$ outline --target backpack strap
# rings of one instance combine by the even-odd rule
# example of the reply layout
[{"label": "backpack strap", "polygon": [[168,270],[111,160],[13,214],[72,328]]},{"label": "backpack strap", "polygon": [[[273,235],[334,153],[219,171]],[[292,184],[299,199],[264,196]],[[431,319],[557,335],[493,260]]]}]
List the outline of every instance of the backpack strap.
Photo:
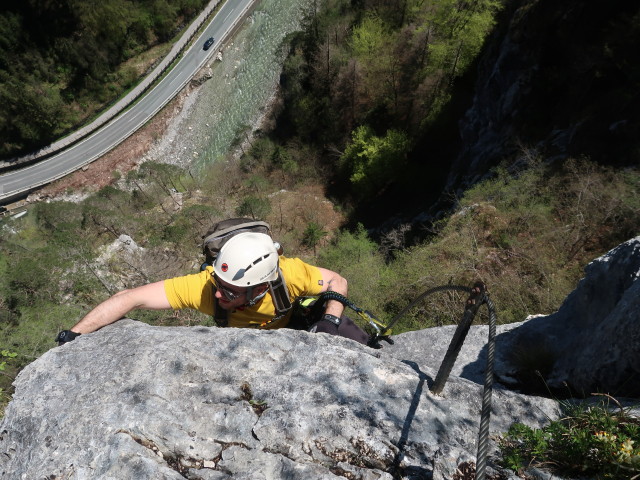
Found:
[{"label": "backpack strap", "polygon": [[[278,267],[278,279],[268,283],[269,289],[275,309],[275,316],[269,321],[261,325],[266,325],[272,322],[280,319],[288,313],[291,309],[292,305],[282,271]],[[214,308],[213,319],[218,327],[228,327],[228,311],[220,307],[218,298],[215,295],[216,291],[216,287],[212,284],[214,304]]]},{"label": "backpack strap", "polygon": [[223,245],[231,238],[237,234],[252,231],[270,235],[270,227],[268,223],[261,221],[255,221],[245,218],[236,218],[221,221],[215,224],[203,237],[202,247],[207,263],[212,264]]},{"label": "backpack strap", "polygon": [[228,311],[220,307],[218,298],[215,295],[216,291],[216,287],[212,284],[214,304],[214,310],[213,317],[214,321],[218,327],[228,327]]},{"label": "backpack strap", "polygon": [[237,230],[243,230],[250,229],[256,227],[264,227],[265,230],[268,231],[270,227],[268,223],[261,221],[252,221],[248,222],[243,222],[242,224],[238,224],[232,225],[226,228],[213,232],[207,236],[204,237],[203,243],[207,243],[213,239],[217,237],[223,237],[229,233],[233,232]]},{"label": "backpack strap", "polygon": [[[261,326],[267,325],[272,322],[279,320],[286,315],[293,306],[289,297],[289,292],[281,270],[278,267],[278,279],[269,283],[269,290],[276,312],[275,316],[270,320],[262,324]],[[212,284],[211,287],[213,290],[213,319],[218,327],[225,327],[229,326],[229,312],[221,307],[216,296],[216,286]]]}]

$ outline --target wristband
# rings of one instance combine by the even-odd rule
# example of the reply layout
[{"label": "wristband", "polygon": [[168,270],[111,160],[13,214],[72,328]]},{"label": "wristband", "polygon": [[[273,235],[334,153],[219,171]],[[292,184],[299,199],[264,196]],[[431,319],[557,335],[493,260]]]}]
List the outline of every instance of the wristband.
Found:
[{"label": "wristband", "polygon": [[326,313],[322,316],[322,320],[325,320],[332,323],[337,327],[341,324],[341,320],[340,318],[336,316],[331,314]]},{"label": "wristband", "polygon": [[75,339],[78,336],[82,334],[78,333],[77,333],[70,330],[64,330],[62,331],[57,334],[55,341],[57,341],[59,345],[62,345]]}]

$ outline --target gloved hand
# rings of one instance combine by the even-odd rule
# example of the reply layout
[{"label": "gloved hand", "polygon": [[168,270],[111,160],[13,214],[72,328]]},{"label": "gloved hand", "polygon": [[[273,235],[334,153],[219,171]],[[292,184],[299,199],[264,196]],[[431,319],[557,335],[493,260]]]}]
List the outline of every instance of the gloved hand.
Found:
[{"label": "gloved hand", "polygon": [[370,338],[367,344],[370,347],[375,349],[379,349],[383,347],[383,345],[379,342],[381,341],[385,341],[391,345],[393,345],[394,341],[387,335],[383,335],[385,336],[374,336]]},{"label": "gloved hand", "polygon": [[82,335],[79,333],[77,333],[70,330],[64,330],[60,332],[59,332],[55,340],[58,344],[59,346],[63,344],[74,340],[77,336]]}]

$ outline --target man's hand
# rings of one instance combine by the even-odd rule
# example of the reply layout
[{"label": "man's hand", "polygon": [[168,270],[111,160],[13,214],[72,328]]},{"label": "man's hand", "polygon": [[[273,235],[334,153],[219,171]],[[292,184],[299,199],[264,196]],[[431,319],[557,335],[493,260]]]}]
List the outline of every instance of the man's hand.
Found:
[{"label": "man's hand", "polygon": [[57,334],[55,341],[57,341],[59,346],[71,341],[73,341],[76,337],[80,335],[80,333],[77,333],[70,330],[64,330],[60,332]]}]

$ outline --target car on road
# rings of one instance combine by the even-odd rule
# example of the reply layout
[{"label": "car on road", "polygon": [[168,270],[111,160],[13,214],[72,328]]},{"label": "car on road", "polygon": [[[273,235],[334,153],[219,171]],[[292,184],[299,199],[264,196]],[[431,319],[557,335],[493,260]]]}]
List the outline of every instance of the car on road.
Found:
[{"label": "car on road", "polygon": [[214,37],[209,37],[205,42],[203,48],[203,50],[207,50],[213,45],[214,41]]}]

